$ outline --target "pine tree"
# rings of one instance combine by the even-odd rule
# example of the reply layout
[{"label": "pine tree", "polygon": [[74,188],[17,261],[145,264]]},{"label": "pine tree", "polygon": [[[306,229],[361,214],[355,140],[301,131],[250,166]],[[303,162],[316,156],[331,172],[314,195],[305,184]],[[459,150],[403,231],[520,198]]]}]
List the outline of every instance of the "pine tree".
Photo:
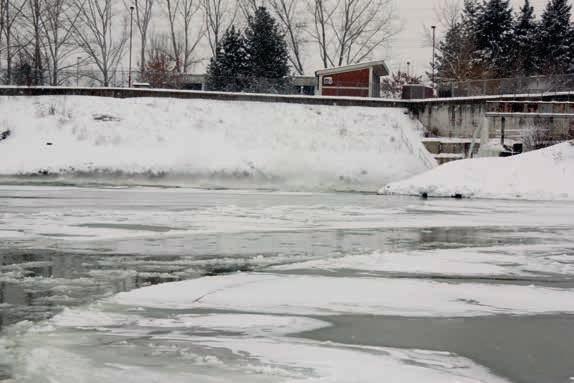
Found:
[{"label": "pine tree", "polygon": [[574,32],[571,22],[571,5],[568,4],[568,0],[550,0],[547,5],[543,14],[537,36],[537,43],[538,69],[541,73],[548,74],[558,74],[565,73],[572,69],[572,65],[574,62]]},{"label": "pine tree", "polygon": [[227,91],[242,91],[246,86],[247,68],[246,63],[247,61],[245,47],[245,41],[242,35],[232,26],[226,32],[219,43],[216,50],[216,54],[211,60],[207,70],[207,87],[210,90]]},{"label": "pine tree", "polygon": [[513,18],[512,9],[508,0],[485,0],[477,16],[477,20],[475,34],[475,40],[477,52],[476,62],[488,70],[490,76],[499,77],[503,77],[509,75],[512,70],[511,54],[513,23]]},{"label": "pine tree", "polygon": [[473,68],[473,57],[475,50],[471,35],[467,30],[462,22],[458,22],[453,24],[447,32],[444,39],[439,43],[436,55],[436,60],[437,74],[439,79],[445,80],[464,81],[474,77]]},{"label": "pine tree", "polygon": [[478,78],[482,77],[485,71],[482,61],[478,55],[477,40],[480,19],[484,11],[484,5],[477,0],[464,0],[464,6],[459,21],[451,25],[444,38],[439,44],[436,56],[437,70],[438,77],[444,80],[464,81],[470,79]]},{"label": "pine tree", "polygon": [[461,22],[469,36],[473,38],[476,36],[478,28],[479,20],[480,15],[484,12],[483,8],[484,8],[483,4],[478,2],[478,0],[464,0],[464,4],[462,12],[462,18]]},{"label": "pine tree", "polygon": [[245,32],[245,43],[247,58],[247,70],[248,74],[251,78],[252,91],[275,91],[282,87],[286,86],[289,70],[287,45],[284,38],[277,24],[265,7],[259,7],[252,16],[248,17],[248,25]]},{"label": "pine tree", "polygon": [[528,76],[536,74],[537,53],[534,41],[535,41],[538,27],[534,15],[534,9],[529,0],[525,0],[524,4],[520,9],[513,31],[512,35],[514,43],[511,54],[512,61],[514,62],[514,68],[517,74]]}]

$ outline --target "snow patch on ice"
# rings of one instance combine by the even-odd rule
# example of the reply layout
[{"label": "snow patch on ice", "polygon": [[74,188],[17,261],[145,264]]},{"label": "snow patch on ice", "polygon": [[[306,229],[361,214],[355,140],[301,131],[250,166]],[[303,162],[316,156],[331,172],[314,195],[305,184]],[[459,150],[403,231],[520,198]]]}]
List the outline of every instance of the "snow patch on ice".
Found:
[{"label": "snow patch on ice", "polygon": [[[549,274],[562,274],[569,275],[574,273],[574,249],[568,244],[562,245],[527,245],[479,247],[427,250],[404,252],[375,252],[368,254],[349,255],[276,266],[273,270],[301,270],[310,269],[333,270],[358,270],[362,271],[434,275],[477,277],[488,276],[538,276],[542,273]],[[563,254],[566,250],[570,254]]]},{"label": "snow patch on ice", "polygon": [[[463,357],[445,351],[415,350],[380,347],[355,346],[290,338],[282,336],[295,330],[304,331],[324,326],[325,322],[309,318],[243,314],[178,315],[167,318],[157,311],[152,317],[140,318],[128,326],[121,313],[107,311],[114,306],[96,305],[87,309],[70,310],[50,321],[52,325],[36,325],[46,330],[29,332],[18,338],[19,347],[18,364],[13,374],[19,381],[98,382],[181,382],[185,381],[202,382],[362,382],[403,382],[502,383],[507,381],[492,374],[489,370]],[[207,336],[202,333],[203,328],[218,331],[232,331],[245,330],[246,335],[236,336],[225,335]],[[198,334],[191,327],[198,325]],[[82,329],[81,336],[76,332],[78,328]]]},{"label": "snow patch on ice", "polygon": [[110,301],[124,305],[171,309],[190,309],[195,308],[296,315],[365,314],[428,317],[459,317],[504,314],[574,313],[574,290],[530,286],[481,284],[469,283],[453,284],[422,280],[374,278],[359,278],[282,275],[258,273],[246,274],[239,273],[234,275],[203,278],[154,286],[116,295]]},{"label": "snow patch on ice", "polygon": [[147,327],[174,328],[200,328],[226,332],[236,332],[245,333],[253,336],[272,335],[286,335],[315,330],[331,326],[326,322],[304,317],[282,316],[247,314],[213,314],[199,315],[192,314],[190,315],[178,315],[173,318],[167,319],[144,319],[137,322],[138,326]]},{"label": "snow patch on ice", "polygon": [[543,200],[574,200],[574,145],[567,142],[544,149],[526,153],[514,157],[502,158],[479,158],[452,162],[408,179],[389,184],[380,190],[381,194],[421,195],[425,193],[430,197],[450,197],[458,194],[465,197]]}]

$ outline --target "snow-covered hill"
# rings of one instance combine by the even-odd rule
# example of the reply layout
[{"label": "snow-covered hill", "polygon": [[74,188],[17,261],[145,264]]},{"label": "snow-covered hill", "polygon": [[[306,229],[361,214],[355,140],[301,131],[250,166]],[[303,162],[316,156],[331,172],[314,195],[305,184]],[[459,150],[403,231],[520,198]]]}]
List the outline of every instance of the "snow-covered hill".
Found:
[{"label": "snow-covered hill", "polygon": [[395,194],[418,195],[425,193],[429,196],[444,197],[459,195],[465,197],[545,200],[564,199],[574,200],[574,142],[568,142],[509,158],[483,158],[459,161],[450,163],[409,179],[389,184],[379,191],[383,194]]},{"label": "snow-covered hill", "polygon": [[152,99],[116,99],[72,96],[64,97],[47,96],[43,97],[0,97],[0,133],[10,131],[10,135],[0,142],[0,175],[6,176],[35,174],[64,176],[81,175],[93,180],[96,175],[104,178],[121,176],[123,181],[133,177],[161,177],[161,182],[175,182],[198,186],[230,186],[286,187],[292,189],[337,189],[376,190],[381,184],[402,179],[427,170],[436,164],[419,142],[420,126],[399,109],[319,106],[202,100]]}]

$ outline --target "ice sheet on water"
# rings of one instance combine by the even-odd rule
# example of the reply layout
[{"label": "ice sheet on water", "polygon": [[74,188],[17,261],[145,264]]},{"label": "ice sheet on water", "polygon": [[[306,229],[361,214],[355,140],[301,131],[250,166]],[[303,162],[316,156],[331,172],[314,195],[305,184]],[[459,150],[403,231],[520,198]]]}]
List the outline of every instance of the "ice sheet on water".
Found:
[{"label": "ice sheet on water", "polygon": [[[161,381],[228,382],[379,382],[383,379],[390,382],[412,382],[501,383],[505,381],[469,360],[447,352],[354,346],[297,339],[283,336],[289,333],[309,330],[329,325],[319,320],[302,317],[232,313],[176,314],[173,310],[148,312],[144,310],[129,314],[118,312],[116,307],[108,305],[95,305],[85,309],[68,310],[53,319],[18,338],[20,353],[14,375],[21,382],[48,382],[54,379],[61,383],[76,382],[154,382]],[[224,332],[212,336],[205,332]]]},{"label": "ice sheet on water", "polygon": [[[529,204],[517,201],[465,201],[454,204],[455,201],[434,201],[428,204],[423,201],[404,200],[400,197],[382,198],[353,195],[348,197],[340,194],[283,194],[254,192],[200,191],[190,189],[166,190],[149,189],[111,190],[100,190],[16,187],[0,186],[0,194],[17,194],[26,198],[2,200],[2,228],[8,238],[14,232],[14,239],[27,239],[49,244],[55,241],[61,246],[66,246],[65,242],[86,242],[101,240],[154,238],[161,239],[203,234],[224,233],[296,231],[300,232],[318,230],[426,227],[516,226],[571,225],[572,202]],[[168,231],[152,231],[150,227],[170,228]]]},{"label": "ice sheet on water", "polygon": [[431,276],[500,277],[538,277],[542,275],[574,275],[574,248],[571,243],[558,244],[522,245],[475,247],[396,252],[375,252],[367,254],[349,255],[276,266],[274,270],[303,270],[308,269],[331,270],[353,270],[369,272],[404,273]]},{"label": "ice sheet on water", "polygon": [[260,273],[238,274],[204,278],[154,286],[116,295],[112,298],[113,302],[125,305],[162,308],[189,309],[214,309],[297,315],[366,314],[429,317],[458,317],[503,314],[517,314],[574,313],[574,290],[526,286],[467,283],[453,284],[424,280],[367,278],[330,277]]}]

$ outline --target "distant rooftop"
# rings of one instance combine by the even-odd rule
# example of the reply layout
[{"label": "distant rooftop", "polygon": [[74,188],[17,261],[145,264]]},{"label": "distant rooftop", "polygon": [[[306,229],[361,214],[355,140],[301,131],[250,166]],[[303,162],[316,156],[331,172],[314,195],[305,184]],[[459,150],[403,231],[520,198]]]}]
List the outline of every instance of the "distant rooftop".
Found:
[{"label": "distant rooftop", "polygon": [[330,75],[340,73],[365,69],[373,68],[376,75],[380,76],[384,76],[389,75],[390,71],[385,61],[383,60],[377,60],[379,61],[374,61],[355,64],[348,65],[325,69],[319,70],[315,72],[317,76],[324,75]]}]

